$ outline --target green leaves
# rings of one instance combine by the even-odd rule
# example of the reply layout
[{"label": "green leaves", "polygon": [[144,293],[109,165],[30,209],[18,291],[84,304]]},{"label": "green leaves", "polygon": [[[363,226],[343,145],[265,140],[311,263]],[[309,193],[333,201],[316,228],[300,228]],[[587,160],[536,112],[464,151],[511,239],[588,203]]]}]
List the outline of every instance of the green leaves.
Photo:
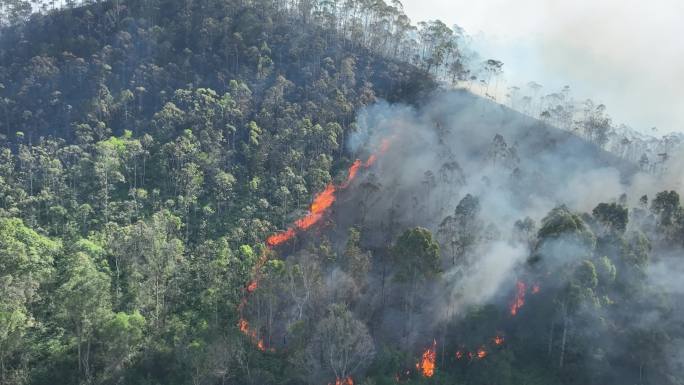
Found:
[{"label": "green leaves", "polygon": [[22,361],[18,358],[27,353],[25,346],[30,343],[26,338],[27,332],[36,325],[35,315],[38,311],[37,306],[42,297],[48,295],[47,288],[53,280],[55,271],[53,261],[61,250],[61,244],[43,236],[26,227],[21,220],[14,218],[0,218],[0,360],[3,364],[0,368],[0,379],[10,378],[20,368],[13,365]]},{"label": "green leaves", "polygon": [[625,207],[616,203],[601,203],[593,209],[592,213],[595,218],[610,230],[619,234],[623,233],[626,229],[628,220],[628,209]]},{"label": "green leaves", "polygon": [[595,237],[579,215],[572,213],[566,206],[560,206],[552,210],[542,221],[541,227],[538,233],[538,238],[542,241],[549,239],[557,239],[563,237],[568,237],[586,246],[593,248],[596,242]]},{"label": "green leaves", "polygon": [[417,227],[405,231],[398,239],[393,248],[394,259],[397,266],[397,279],[402,281],[411,280],[418,278],[428,278],[433,276],[439,272],[439,245],[433,240],[431,232],[425,228]]}]

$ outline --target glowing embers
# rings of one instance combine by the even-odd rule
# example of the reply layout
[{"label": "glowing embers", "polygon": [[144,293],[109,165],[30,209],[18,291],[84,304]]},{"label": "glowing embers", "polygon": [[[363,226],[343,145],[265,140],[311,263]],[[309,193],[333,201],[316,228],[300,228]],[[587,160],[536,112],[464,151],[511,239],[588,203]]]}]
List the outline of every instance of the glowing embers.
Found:
[{"label": "glowing embers", "polygon": [[540,292],[540,288],[539,284],[535,284],[532,286],[531,293],[534,294],[538,294]]},{"label": "glowing embers", "polygon": [[[334,384],[335,385],[355,385],[351,376],[348,376],[344,378],[337,378]],[[331,385],[333,384],[329,384],[327,385]]]},{"label": "glowing embers", "polygon": [[[516,316],[520,310],[525,304],[525,297],[528,287],[524,281],[518,280],[516,283],[516,294],[514,299],[509,308],[511,316]],[[540,292],[540,288],[539,284],[533,284],[530,289],[531,294],[535,295]]]},{"label": "glowing embers", "polygon": [[420,360],[416,365],[416,369],[420,371],[424,377],[428,378],[433,376],[435,371],[436,349],[436,340],[433,340],[432,346],[426,349],[423,353]]},{"label": "glowing embers", "polygon": [[526,284],[522,281],[517,281],[516,286],[516,295],[514,300],[510,306],[510,313],[512,316],[516,316],[520,309],[524,306],[525,302]]},{"label": "glowing embers", "polygon": [[[267,351],[263,339],[258,337],[256,330],[250,328],[249,322],[246,319],[242,318],[238,321],[238,327],[240,331],[244,334],[249,337],[259,350],[263,351]],[[275,350],[271,348],[269,351],[273,352]]]},{"label": "glowing embers", "polygon": [[476,355],[476,356],[478,359],[482,359],[486,357],[488,353],[487,352],[484,346],[482,346],[477,350]]}]

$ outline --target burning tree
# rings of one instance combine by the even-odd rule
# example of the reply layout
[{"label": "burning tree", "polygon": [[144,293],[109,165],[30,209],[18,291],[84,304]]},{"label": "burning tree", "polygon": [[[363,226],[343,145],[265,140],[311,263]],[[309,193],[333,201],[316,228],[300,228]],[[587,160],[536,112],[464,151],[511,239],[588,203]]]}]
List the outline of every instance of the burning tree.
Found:
[{"label": "burning tree", "polygon": [[436,340],[434,340],[432,346],[426,349],[423,353],[418,363],[416,363],[416,369],[420,371],[423,376],[428,378],[434,375],[436,356],[436,349],[437,345]]},{"label": "burning tree", "polygon": [[353,315],[344,305],[336,304],[330,306],[328,315],[318,322],[312,339],[307,350],[307,363],[313,377],[347,379],[370,363],[375,354],[374,344],[365,324],[357,319]]}]

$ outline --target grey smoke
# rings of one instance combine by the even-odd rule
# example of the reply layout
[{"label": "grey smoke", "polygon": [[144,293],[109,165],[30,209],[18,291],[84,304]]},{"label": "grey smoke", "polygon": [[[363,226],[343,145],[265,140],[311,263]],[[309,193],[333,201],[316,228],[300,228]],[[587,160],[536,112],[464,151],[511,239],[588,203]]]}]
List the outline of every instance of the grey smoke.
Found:
[{"label": "grey smoke", "polygon": [[[351,198],[338,209],[339,226],[361,222],[366,230],[365,238],[367,245],[387,243],[389,227],[393,233],[390,238],[409,227],[424,226],[436,234],[442,220],[453,212],[459,201],[468,193],[479,198],[481,206],[480,219],[499,236],[483,241],[467,255],[467,263],[453,267],[445,261],[443,278],[433,292],[445,293],[430,300],[422,312],[435,324],[464,315],[470,307],[506,298],[513,290],[517,271],[530,253],[526,246],[510,242],[514,221],[529,217],[538,223],[553,208],[563,203],[573,211],[590,212],[599,202],[614,202],[625,193],[634,204],[643,193],[653,194],[681,178],[672,178],[672,173],[659,177],[641,173],[636,166],[623,161],[570,134],[461,91],[439,93],[418,108],[379,102],[362,111],[357,118],[357,132],[349,138],[348,147],[352,153],[362,157],[375,151],[383,138],[393,138],[390,150],[352,186]],[[443,176],[444,163],[456,162],[463,178]],[[505,154],[498,154],[492,148],[498,134],[506,143],[499,148]],[[356,213],[360,206],[365,213],[361,219]],[[558,247],[570,248],[567,243]]]}]

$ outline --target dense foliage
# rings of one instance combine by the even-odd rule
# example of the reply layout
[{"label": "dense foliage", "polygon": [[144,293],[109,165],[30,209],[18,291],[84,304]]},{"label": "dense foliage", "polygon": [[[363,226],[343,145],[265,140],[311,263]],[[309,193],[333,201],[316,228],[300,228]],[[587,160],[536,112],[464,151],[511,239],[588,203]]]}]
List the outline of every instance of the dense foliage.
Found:
[{"label": "dense foliage", "polygon": [[[314,24],[306,22],[276,9],[277,3],[133,1],[100,3],[32,17],[2,30],[0,57],[3,149],[0,183],[3,221],[1,383],[56,383],[140,381],[185,383],[206,377],[226,379],[251,373],[254,353],[237,331],[236,306],[264,235],[279,229],[349,162],[343,152],[345,137],[353,128],[355,110],[379,98],[412,101],[435,86],[428,75],[414,67],[373,55],[365,48]],[[235,365],[234,354],[243,369],[218,372],[211,365]],[[5,4],[16,11],[24,8],[21,1]],[[14,13],[18,22],[29,13]],[[275,371],[280,366],[261,362]]]},{"label": "dense foliage", "polygon": [[[187,0],[113,0],[30,17],[25,1],[6,2],[2,12],[13,23],[0,34],[0,134],[0,384],[279,384],[324,383],[351,376],[362,384],[418,383],[517,384],[617,384],[626,376],[641,384],[676,384],[682,381],[664,359],[671,340],[682,335],[671,317],[656,330],[631,322],[629,312],[674,315],[672,304],[645,279],[651,248],[682,247],[684,213],[676,191],[664,192],[630,211],[623,202],[599,203],[591,214],[578,214],[560,206],[548,214],[538,230],[531,219],[521,220],[515,232],[530,251],[525,275],[545,289],[527,304],[529,311],[512,320],[505,307],[481,306],[443,326],[440,347],[441,361],[433,378],[400,375],[417,359],[411,345],[381,339],[376,316],[386,309],[395,309],[406,336],[419,327],[414,315],[430,281],[443,279],[440,262],[461,263],[476,243],[490,240],[478,217],[478,198],[468,195],[443,222],[447,243],[422,227],[395,229],[383,247],[370,249],[363,246],[363,228],[349,227],[340,246],[326,239],[292,245],[291,258],[260,264],[266,236],[283,228],[306,209],[313,195],[332,181],[341,180],[351,161],[343,146],[355,127],[355,112],[379,98],[416,104],[435,87],[435,73],[467,76],[456,58],[456,48],[439,22],[421,25],[421,45],[412,45],[410,25],[397,4],[350,2],[312,10],[310,2]],[[249,311],[272,350],[260,351],[238,327],[238,309],[256,265],[264,277]],[[459,344],[479,345],[505,324],[506,343],[483,360],[454,360]],[[364,301],[372,280],[382,279],[382,304]],[[569,253],[565,259],[557,255],[559,241]],[[621,339],[619,344],[603,341],[605,335]],[[337,282],[332,291],[325,280]]]}]

